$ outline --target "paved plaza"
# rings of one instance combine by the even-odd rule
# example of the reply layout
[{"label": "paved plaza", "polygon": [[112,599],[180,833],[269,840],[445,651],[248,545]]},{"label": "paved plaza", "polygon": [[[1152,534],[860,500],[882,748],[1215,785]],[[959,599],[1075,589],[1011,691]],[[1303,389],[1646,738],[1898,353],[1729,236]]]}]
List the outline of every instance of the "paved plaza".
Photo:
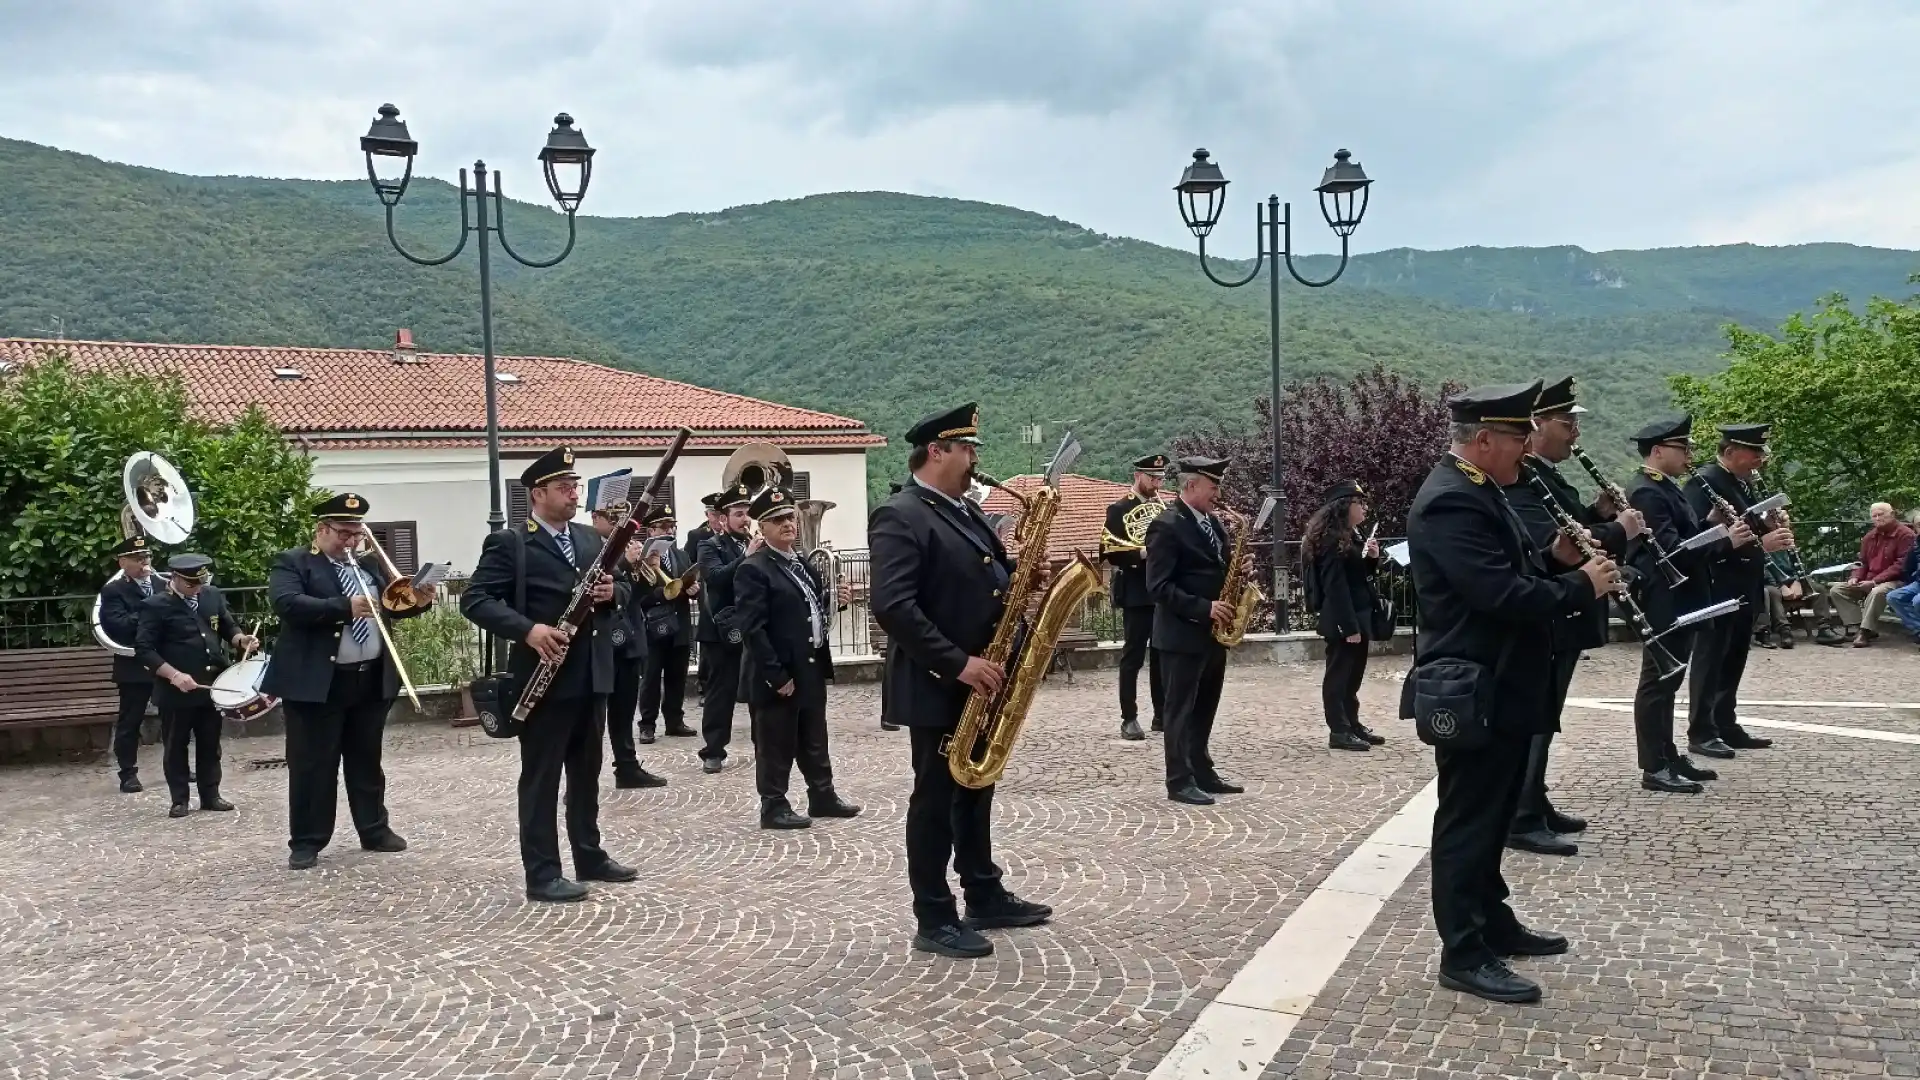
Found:
[{"label": "paved plaza", "polygon": [[1573,937],[1570,955],[1520,964],[1547,987],[1541,1005],[1496,1006],[1436,988],[1420,801],[1432,777],[1431,757],[1392,716],[1404,658],[1375,658],[1364,713],[1392,742],[1364,755],[1326,751],[1315,666],[1232,667],[1214,755],[1248,793],[1197,809],[1163,799],[1159,741],[1119,741],[1112,671],[1048,681],[996,801],[996,854],[1014,891],[1057,909],[1046,928],[992,933],[996,955],[973,963],[915,954],[901,846],[908,780],[906,732],[880,732],[873,686],[834,691],[833,753],[841,792],[867,812],[791,834],[758,830],[748,747],[718,777],[700,774],[690,739],[661,739],[644,760],[672,781],[664,790],[602,792],[607,849],[642,875],[568,907],[524,902],[513,825],[514,749],[472,730],[410,725],[388,733],[392,821],[413,847],[395,856],[360,852],[346,821],[315,872],[285,870],[286,780],[277,739],[229,740],[226,794],[240,810],[169,821],[154,748],[142,758],[147,793],[119,795],[108,762],[0,770],[0,1078],[319,1078],[894,1077],[1763,1077],[1920,1076],[1920,708],[1920,653],[1888,642],[1874,649],[1755,652],[1746,698],[1850,704],[1746,707],[1776,749],[1741,753],[1704,796],[1653,795],[1638,789],[1628,714],[1636,652],[1615,645],[1582,664],[1551,778],[1556,802],[1595,821],[1575,858],[1507,857],[1523,918]]}]

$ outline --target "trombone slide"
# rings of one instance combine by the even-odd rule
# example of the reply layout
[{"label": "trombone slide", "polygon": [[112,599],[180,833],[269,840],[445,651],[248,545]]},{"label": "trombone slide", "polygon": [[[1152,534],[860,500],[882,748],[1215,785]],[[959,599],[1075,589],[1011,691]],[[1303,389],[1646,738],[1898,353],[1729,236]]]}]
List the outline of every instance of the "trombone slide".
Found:
[{"label": "trombone slide", "polygon": [[373,611],[368,617],[373,621],[387,651],[394,663],[405,693],[416,711],[421,711],[422,707],[411,679],[384,618],[384,611],[380,599],[373,594],[367,583],[366,575],[361,572],[358,559],[350,548],[346,556],[355,569],[355,578],[362,596],[366,598]]}]

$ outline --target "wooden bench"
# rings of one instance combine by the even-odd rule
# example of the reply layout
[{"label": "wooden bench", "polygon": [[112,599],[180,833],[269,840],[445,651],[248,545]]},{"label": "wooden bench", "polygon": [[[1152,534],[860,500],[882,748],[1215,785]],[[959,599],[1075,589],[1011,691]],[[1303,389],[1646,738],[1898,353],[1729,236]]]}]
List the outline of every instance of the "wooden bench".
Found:
[{"label": "wooden bench", "polygon": [[0,651],[0,729],[16,729],[83,726],[112,722],[118,712],[118,692],[111,678],[113,655],[98,646]]},{"label": "wooden bench", "polygon": [[1052,670],[1062,670],[1066,672],[1068,685],[1073,685],[1074,668],[1072,662],[1072,655],[1083,649],[1090,648],[1097,644],[1097,636],[1090,631],[1077,628],[1071,628],[1062,632],[1055,646],[1052,664]]}]

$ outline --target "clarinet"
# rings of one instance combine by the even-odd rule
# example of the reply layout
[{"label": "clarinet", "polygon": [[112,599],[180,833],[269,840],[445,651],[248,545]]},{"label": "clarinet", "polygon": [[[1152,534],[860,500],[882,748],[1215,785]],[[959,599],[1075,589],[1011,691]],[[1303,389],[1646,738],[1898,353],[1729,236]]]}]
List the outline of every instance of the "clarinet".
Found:
[{"label": "clarinet", "polygon": [[[1576,442],[1570,446],[1572,455],[1577,459],[1602,492],[1606,494],[1618,512],[1631,509],[1625,491],[1606,477]],[[1671,561],[1671,556],[1660,543],[1651,528],[1643,530],[1641,536],[1655,555],[1657,563],[1666,575],[1670,588],[1677,588],[1688,579]]]},{"label": "clarinet", "polygon": [[[1537,471],[1523,463],[1522,468],[1528,480],[1553,518],[1559,531],[1588,560],[1602,560],[1609,557],[1589,540],[1582,525],[1561,508],[1551,489]],[[1683,666],[1659,643],[1644,612],[1627,590],[1623,589],[1614,594],[1645,647],[1653,653],[1657,665],[1669,674]]]},{"label": "clarinet", "polygon": [[566,637],[558,660],[542,659],[532,674],[513,710],[514,718],[524,723],[541,702],[564,661],[572,640],[587,624],[593,613],[592,591],[601,581],[610,579],[640,521],[659,496],[660,489],[676,463],[692,432],[683,427],[676,435],[640,498],[629,502],[616,514],[613,532],[604,542],[596,562],[584,572],[576,585],[564,616],[556,626]]},{"label": "clarinet", "polygon": [[[1750,520],[1749,514],[1736,508],[1725,498],[1696,470],[1689,464],[1688,469],[1689,478],[1699,483],[1716,509],[1723,515],[1729,525]],[[1780,573],[1766,553],[1762,548],[1760,556],[1764,574],[1772,584],[1783,585],[1788,582],[1777,580]],[[1797,554],[1790,559],[1797,565]],[[1765,522],[1755,522],[1764,528]]]},{"label": "clarinet", "polygon": [[[1798,551],[1796,543],[1787,548],[1788,561],[1793,580],[1806,584],[1811,594],[1811,584],[1808,573]],[[1769,494],[1759,481],[1759,473],[1755,473],[1755,482],[1750,486],[1744,481],[1740,481],[1744,487],[1748,487],[1760,495],[1762,500]],[[1765,515],[1762,523],[1769,528],[1778,527],[1777,520],[1770,515]]]}]

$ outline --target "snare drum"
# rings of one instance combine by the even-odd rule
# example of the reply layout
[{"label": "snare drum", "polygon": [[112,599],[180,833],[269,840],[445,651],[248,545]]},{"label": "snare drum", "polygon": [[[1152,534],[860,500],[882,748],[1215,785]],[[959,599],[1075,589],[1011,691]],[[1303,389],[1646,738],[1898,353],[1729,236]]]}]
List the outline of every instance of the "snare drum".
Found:
[{"label": "snare drum", "polygon": [[210,697],[224,721],[240,721],[259,716],[273,709],[279,702],[279,698],[259,692],[259,685],[264,676],[270,657],[266,655],[257,655],[231,666],[217,676],[211,685]]}]

